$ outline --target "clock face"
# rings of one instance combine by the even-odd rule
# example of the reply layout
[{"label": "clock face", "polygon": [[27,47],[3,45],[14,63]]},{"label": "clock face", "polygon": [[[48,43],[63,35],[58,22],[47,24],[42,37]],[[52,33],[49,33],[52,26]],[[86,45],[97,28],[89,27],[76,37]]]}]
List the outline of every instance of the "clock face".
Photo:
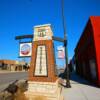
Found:
[{"label": "clock face", "polygon": [[38,76],[47,76],[47,64],[46,53],[46,49],[45,45],[40,45],[42,46],[38,46],[37,49],[36,61],[35,70],[35,75]]}]

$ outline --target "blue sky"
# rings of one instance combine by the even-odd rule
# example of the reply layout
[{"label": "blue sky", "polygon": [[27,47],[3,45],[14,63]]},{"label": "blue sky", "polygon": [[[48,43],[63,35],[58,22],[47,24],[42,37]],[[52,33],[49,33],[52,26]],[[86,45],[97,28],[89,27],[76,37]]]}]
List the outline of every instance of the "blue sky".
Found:
[{"label": "blue sky", "polygon": [[[18,41],[15,40],[15,36],[19,35],[28,34],[33,34],[33,26],[43,24],[51,23],[53,27],[53,31],[55,36],[63,37],[63,32],[61,14],[61,0],[0,0],[0,59],[14,59],[14,60],[18,59],[19,46]],[[74,49],[78,41],[87,22],[89,18],[89,16],[100,15],[100,0],[64,0],[65,4],[64,3],[65,9],[64,7],[65,13],[66,26],[68,38],[68,54],[69,60],[74,54]],[[61,45],[61,43],[54,43],[57,45]]]}]

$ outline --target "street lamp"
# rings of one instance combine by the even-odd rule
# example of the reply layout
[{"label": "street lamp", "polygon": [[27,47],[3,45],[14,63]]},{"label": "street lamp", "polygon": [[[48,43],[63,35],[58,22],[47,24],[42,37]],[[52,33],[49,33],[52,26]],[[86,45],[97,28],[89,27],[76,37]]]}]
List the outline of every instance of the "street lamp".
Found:
[{"label": "street lamp", "polygon": [[67,45],[67,39],[66,26],[64,12],[64,0],[61,0],[61,4],[62,14],[62,21],[64,33],[64,40],[65,54],[65,61],[66,65],[65,63],[66,67],[65,65],[64,77],[66,78],[66,87],[69,88],[71,87],[69,77],[69,73],[70,75],[69,71],[68,62],[68,58]]}]

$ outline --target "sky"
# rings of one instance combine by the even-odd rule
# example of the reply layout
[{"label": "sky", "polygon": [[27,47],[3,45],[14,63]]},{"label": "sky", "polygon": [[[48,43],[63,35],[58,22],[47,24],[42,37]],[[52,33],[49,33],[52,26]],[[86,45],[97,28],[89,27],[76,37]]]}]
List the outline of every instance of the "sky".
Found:
[{"label": "sky", "polygon": [[[64,37],[62,24],[61,9],[61,0],[0,0],[0,59],[7,59],[18,60],[21,58],[18,58],[19,48],[19,43],[16,39],[15,41],[15,36],[21,35],[32,34],[33,34],[33,27],[36,25],[46,24],[50,23],[52,25],[54,36],[62,37],[62,38]],[[100,14],[100,0],[64,0],[64,9],[66,28],[67,32],[68,46],[68,59],[70,59],[72,58],[74,54],[74,50],[81,35],[83,31],[90,16],[99,16]],[[61,43],[55,42],[55,46],[64,45]]]}]

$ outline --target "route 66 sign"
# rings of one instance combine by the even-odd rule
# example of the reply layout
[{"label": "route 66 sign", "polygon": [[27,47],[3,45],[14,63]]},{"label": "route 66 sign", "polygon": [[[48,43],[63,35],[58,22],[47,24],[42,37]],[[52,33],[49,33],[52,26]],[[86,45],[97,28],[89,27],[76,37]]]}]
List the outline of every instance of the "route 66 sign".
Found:
[{"label": "route 66 sign", "polygon": [[19,56],[22,57],[26,57],[24,56],[28,57],[31,56],[31,51],[32,53],[31,49],[32,51],[32,43],[20,43],[20,51]]}]

